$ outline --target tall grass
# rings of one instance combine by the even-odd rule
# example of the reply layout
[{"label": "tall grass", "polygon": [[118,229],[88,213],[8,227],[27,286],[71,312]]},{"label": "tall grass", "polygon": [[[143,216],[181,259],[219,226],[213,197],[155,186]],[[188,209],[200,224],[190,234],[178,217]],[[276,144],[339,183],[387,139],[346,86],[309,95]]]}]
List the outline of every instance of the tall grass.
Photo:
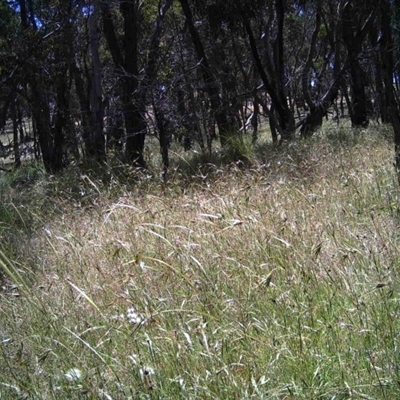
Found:
[{"label": "tall grass", "polygon": [[62,179],[39,178],[30,189],[32,201],[25,216],[35,222],[29,234],[21,235],[21,251],[26,260],[16,262],[1,254],[0,263],[6,276],[0,302],[0,393],[3,398],[78,399],[86,398],[123,399],[204,399],[319,399],[391,399],[399,397],[399,280],[398,189],[392,163],[392,147],[380,130],[369,130],[355,135],[348,131],[335,132],[279,149],[258,148],[259,160],[246,168],[236,164],[209,164],[206,170],[193,165],[185,170],[176,167],[167,186],[148,174],[135,174],[135,184],[113,178],[98,180],[91,174],[67,175]]}]

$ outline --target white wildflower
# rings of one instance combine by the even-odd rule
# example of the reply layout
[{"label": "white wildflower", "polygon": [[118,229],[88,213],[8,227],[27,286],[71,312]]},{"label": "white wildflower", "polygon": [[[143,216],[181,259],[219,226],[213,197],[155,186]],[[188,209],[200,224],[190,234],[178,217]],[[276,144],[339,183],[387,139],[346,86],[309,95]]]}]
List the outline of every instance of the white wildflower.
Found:
[{"label": "white wildflower", "polygon": [[147,266],[146,266],[145,262],[141,261],[139,262],[139,266],[142,270],[142,271],[146,270]]},{"label": "white wildflower", "polygon": [[71,382],[77,381],[81,379],[82,375],[82,372],[77,368],[70,368],[64,375],[65,379]]},{"label": "white wildflower", "polygon": [[125,315],[123,314],[115,314],[117,315],[113,315],[109,318],[113,321],[119,321],[119,320],[123,321],[125,319]]},{"label": "white wildflower", "polygon": [[140,314],[135,311],[135,309],[131,308],[130,307],[127,311],[127,318],[130,324],[134,325],[138,325],[142,323],[142,318]]}]

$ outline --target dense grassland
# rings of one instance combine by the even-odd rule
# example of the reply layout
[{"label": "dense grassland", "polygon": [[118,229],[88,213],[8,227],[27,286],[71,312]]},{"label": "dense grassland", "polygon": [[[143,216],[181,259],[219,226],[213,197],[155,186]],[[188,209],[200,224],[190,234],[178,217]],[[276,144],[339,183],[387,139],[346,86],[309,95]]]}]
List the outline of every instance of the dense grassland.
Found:
[{"label": "dense grassland", "polygon": [[242,163],[221,163],[216,155],[200,168],[186,154],[175,155],[169,181],[164,185],[156,174],[114,170],[98,172],[71,170],[61,177],[48,177],[29,164],[17,172],[0,176],[0,220],[2,287],[0,298],[0,398],[59,399],[388,399],[400,398],[400,305],[399,190],[393,166],[393,152],[390,134],[380,126],[357,132],[334,127],[309,141],[300,141],[274,149],[267,145],[261,146]]}]

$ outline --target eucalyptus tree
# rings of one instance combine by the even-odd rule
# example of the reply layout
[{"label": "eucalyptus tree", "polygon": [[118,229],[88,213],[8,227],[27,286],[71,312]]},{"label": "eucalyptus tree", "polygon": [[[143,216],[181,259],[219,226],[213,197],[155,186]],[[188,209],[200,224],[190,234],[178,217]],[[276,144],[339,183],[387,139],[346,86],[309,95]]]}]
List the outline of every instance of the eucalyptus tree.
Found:
[{"label": "eucalyptus tree", "polygon": [[175,135],[186,151],[189,150],[194,143],[198,143],[202,151],[206,153],[207,147],[211,152],[211,145],[214,134],[212,127],[213,123],[212,116],[207,116],[208,108],[207,103],[204,98],[205,94],[203,90],[202,78],[198,72],[198,59],[193,49],[192,42],[182,13],[178,11],[172,14],[172,30],[174,37],[174,45],[172,49],[169,53],[168,62],[174,81],[173,89],[176,99],[176,117],[179,122],[175,130]]},{"label": "eucalyptus tree", "polygon": [[[206,54],[202,38],[196,26],[191,6],[188,0],[180,0],[180,2],[187,26],[193,43],[204,83],[204,88],[208,95],[211,109],[210,111],[213,116],[217,124],[221,145],[224,146],[228,143],[235,132],[235,124],[229,117],[227,104],[221,100],[221,91],[216,78],[213,73],[208,54]],[[226,57],[223,49],[219,46],[213,51],[219,51],[222,59],[222,66],[226,68]],[[211,24],[211,28],[214,34],[219,30],[218,24],[224,21],[215,21],[216,26]],[[216,12],[216,6],[213,11]]]},{"label": "eucalyptus tree", "polygon": [[378,5],[377,1],[354,1],[350,2],[346,2],[343,8],[342,23],[342,28],[343,42],[346,47],[351,81],[351,104],[350,115],[353,126],[367,127],[369,122],[368,117],[367,96],[366,91],[367,81],[366,72],[362,64],[362,60],[366,58],[362,54],[365,49],[365,38],[374,27],[374,20],[377,13]]},{"label": "eucalyptus tree", "polygon": [[[307,5],[303,5],[297,2],[292,2],[285,15],[284,48],[284,52],[287,95],[292,112],[296,112],[298,117],[301,118],[303,113],[307,108],[302,92],[301,81],[302,73],[310,44],[312,33],[314,28],[312,23],[315,12],[315,7],[311,4]],[[314,73],[314,79],[317,79]]]},{"label": "eucalyptus tree", "polygon": [[[12,15],[12,20],[18,20],[18,25],[8,26],[7,36],[14,38],[9,43],[8,57],[2,59],[7,63],[9,59],[11,68],[2,69],[2,86],[7,87],[8,97],[2,104],[2,126],[8,116],[15,120],[17,114],[19,122],[31,117],[33,134],[39,145],[40,153],[45,169],[54,174],[68,164],[70,155],[78,156],[78,141],[73,128],[75,117],[71,108],[74,90],[73,81],[82,81],[82,73],[77,74],[75,62],[76,56],[75,47],[77,34],[79,27],[78,20],[84,15],[81,1],[58,0],[51,3],[36,1],[17,0],[2,3],[5,12]],[[15,104],[16,99],[23,99],[25,107],[17,110],[11,109],[7,115],[8,104]],[[16,136],[13,141],[17,149]]]},{"label": "eucalyptus tree", "polygon": [[[18,66],[17,62],[18,58],[16,48],[16,44],[21,45],[21,33],[19,27],[19,19],[15,11],[4,1],[0,3],[0,15],[3,15],[0,19],[0,106],[0,133],[4,130],[12,103],[15,103],[16,93],[19,81],[19,77],[23,71]],[[5,147],[0,140],[0,148],[4,153]]]},{"label": "eucalyptus tree", "polygon": [[18,4],[21,29],[25,42],[25,57],[18,60],[24,73],[20,80],[20,85],[27,88],[25,94],[30,106],[34,125],[38,136],[38,140],[44,165],[47,171],[54,173],[62,169],[66,162],[65,141],[70,124],[70,109],[71,67],[73,56],[73,25],[75,9],[73,2],[66,0],[57,1],[57,7],[47,7],[45,3],[19,0]]},{"label": "eucalyptus tree", "polygon": [[317,0],[313,2],[314,14],[314,30],[311,37],[309,49],[305,62],[302,74],[302,88],[304,98],[310,110],[307,116],[301,123],[301,134],[306,137],[312,135],[312,133],[322,125],[323,118],[333,104],[338,94],[347,66],[346,61],[343,60],[343,53],[341,35],[341,29],[343,10],[345,4],[344,0],[324,2]]},{"label": "eucalyptus tree", "polygon": [[400,103],[398,98],[395,93],[394,86],[394,73],[395,69],[394,54],[395,50],[394,29],[398,23],[396,20],[392,20],[392,16],[398,15],[398,8],[400,4],[387,0],[382,0],[379,4],[379,19],[380,23],[379,42],[379,47],[381,60],[384,95],[384,100],[388,115],[387,117],[392,126],[394,131],[395,151],[395,163],[398,175],[400,180]]},{"label": "eucalyptus tree", "polygon": [[91,128],[90,139],[88,145],[88,153],[97,161],[102,162],[106,159],[105,140],[103,130],[103,120],[104,112],[102,86],[102,68],[99,51],[99,41],[98,24],[100,17],[100,7],[99,0],[94,0],[91,12],[89,18],[89,33],[90,43],[89,47],[91,56],[91,65],[92,65],[90,77],[90,94]]},{"label": "eucalyptus tree", "polygon": [[[291,140],[295,132],[295,118],[290,106],[288,83],[289,83],[287,64],[285,58],[285,19],[292,2],[260,0],[246,1],[204,1],[191,3],[187,0],[180,1],[197,55],[206,89],[217,124],[222,144],[229,141],[229,136],[238,131],[238,118],[234,118],[243,103],[249,98],[255,103],[254,111],[257,116],[259,102],[270,117],[271,128],[279,130],[282,140]],[[207,25],[211,44],[204,48],[208,43],[204,34],[207,30],[201,29],[203,24]],[[202,24],[196,24],[193,16],[195,10],[202,18]],[[262,99],[261,92],[267,92],[270,104]],[[197,10],[201,7],[203,14]]]},{"label": "eucalyptus tree", "polygon": [[[253,57],[255,66],[258,72],[264,87],[270,98],[271,104],[269,116],[273,131],[276,128],[279,132],[283,141],[292,140],[295,133],[295,119],[288,100],[287,93],[287,78],[284,54],[284,42],[285,16],[288,5],[281,1],[277,0],[275,1],[266,1],[261,3],[257,1],[251,2],[251,8],[247,4],[241,3],[236,5],[236,13],[240,17],[239,21],[243,24],[249,43],[251,53]],[[258,40],[254,32],[254,21],[258,21],[260,25],[262,34]],[[258,12],[261,6],[262,11]]]},{"label": "eucalyptus tree", "polygon": [[[154,6],[153,2],[144,3],[137,0],[122,0],[112,3],[100,1],[104,33],[111,56],[115,67],[115,71],[118,76],[119,89],[124,118],[126,138],[125,153],[127,161],[142,167],[146,165],[143,154],[145,139],[147,131],[146,112],[147,101],[146,96],[149,88],[153,82],[157,73],[157,64],[163,24],[166,14],[172,4],[172,0],[168,0],[159,3],[156,9],[156,13],[150,13],[152,30],[147,37],[143,37],[144,31],[144,7]],[[118,35],[117,22],[122,19],[121,36]]]},{"label": "eucalyptus tree", "polygon": [[13,140],[13,149],[8,145],[3,144],[0,140],[0,153],[2,157],[6,157],[10,155],[11,151],[13,150],[15,161],[15,166],[19,166],[21,162],[19,148],[19,127],[21,130],[21,139],[23,139],[23,133],[20,115],[21,111],[21,97],[18,93],[19,77],[23,70],[17,70],[16,63],[16,54],[15,43],[21,44],[21,36],[19,26],[19,20],[14,9],[8,6],[6,2],[0,2],[0,15],[3,15],[0,19],[0,101],[0,134],[5,130],[7,120],[10,116],[12,120]]}]

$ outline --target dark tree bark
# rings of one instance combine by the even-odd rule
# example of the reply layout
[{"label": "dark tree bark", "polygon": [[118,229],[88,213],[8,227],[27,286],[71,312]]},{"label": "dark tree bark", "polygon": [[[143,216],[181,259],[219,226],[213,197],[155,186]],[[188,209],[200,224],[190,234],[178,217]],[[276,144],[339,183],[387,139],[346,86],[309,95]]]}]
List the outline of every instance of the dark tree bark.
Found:
[{"label": "dark tree bark", "polygon": [[191,116],[189,110],[187,110],[184,90],[179,87],[176,91],[177,101],[177,109],[182,125],[183,130],[180,134],[178,139],[183,146],[186,152],[188,150],[192,147],[192,137],[194,132],[197,132],[196,125],[195,121],[192,120],[195,119]]},{"label": "dark tree bark", "polygon": [[138,92],[139,86],[138,45],[139,2],[132,0],[121,0],[120,6],[123,17],[124,25],[124,41],[123,45],[124,53],[124,60],[123,64],[124,68],[123,74],[125,74],[123,87],[122,100],[124,110],[126,134],[126,147],[125,152],[127,161],[141,167],[145,167],[146,165],[143,154],[147,125],[145,119],[145,104],[142,103],[142,94]]},{"label": "dark tree bark", "polygon": [[252,142],[253,144],[257,142],[258,136],[258,125],[259,125],[258,121],[260,113],[260,105],[256,98],[256,96],[254,96],[253,105],[253,114],[251,118],[251,124],[253,128],[252,138]]},{"label": "dark tree bark", "polygon": [[87,150],[89,156],[98,162],[102,163],[106,160],[105,143],[105,139],[103,129],[103,118],[104,116],[102,94],[102,86],[101,82],[102,70],[99,52],[99,38],[97,25],[100,14],[99,0],[95,0],[93,12],[89,19],[90,48],[92,63],[90,99],[92,126],[89,145]]},{"label": "dark tree bark", "polygon": [[265,115],[269,116],[268,117],[271,134],[272,142],[276,144],[278,143],[278,128],[274,110],[274,106],[272,103],[270,107],[269,107],[266,101],[263,101],[256,93],[255,98],[256,102],[260,105],[261,105]]},{"label": "dark tree bark", "polygon": [[[46,171],[50,173],[55,173],[62,169],[62,160],[55,157],[54,150],[51,128],[50,113],[49,105],[44,92],[45,85],[37,81],[41,74],[40,70],[30,79],[31,93],[31,99],[32,115],[36,129],[43,162]],[[32,71],[36,71],[33,67]]]},{"label": "dark tree bark", "polygon": [[84,145],[84,151],[87,155],[90,154],[91,143],[90,140],[91,125],[90,118],[91,113],[90,110],[90,99],[88,93],[90,90],[85,82],[83,78],[83,73],[75,62],[71,66],[71,71],[75,84],[76,93],[78,98],[80,110],[77,116],[78,120],[73,122],[77,131],[80,126],[83,141]]},{"label": "dark tree bark", "polygon": [[395,153],[395,164],[400,183],[400,105],[395,97],[393,77],[394,69],[394,62],[393,58],[394,44],[393,36],[390,17],[393,11],[390,0],[382,0],[380,3],[380,25],[381,30],[380,45],[381,60],[384,84],[385,102],[387,106],[389,119],[394,131]]},{"label": "dark tree bark", "polygon": [[71,75],[71,67],[73,59],[73,41],[74,39],[72,21],[67,17],[72,13],[72,3],[67,0],[60,1],[58,18],[61,22],[62,26],[60,31],[55,39],[54,50],[54,76],[55,108],[54,121],[51,131],[52,135],[50,146],[52,146],[52,168],[54,173],[64,168],[67,162],[66,147],[66,139],[69,134],[69,129],[71,128],[70,101],[70,90],[72,78]]},{"label": "dark tree bark", "polygon": [[209,62],[204,50],[203,44],[194,23],[191,9],[187,0],[180,0],[181,5],[192,40],[197,56],[205,85],[205,87],[209,97],[211,106],[211,112],[215,117],[218,128],[221,145],[224,146],[228,144],[231,137],[236,133],[236,129],[230,122],[226,110],[222,105],[217,83],[211,71]]},{"label": "dark tree bark", "polygon": [[20,102],[17,102],[17,109],[16,109],[18,125],[19,129],[19,139],[20,143],[24,143],[26,140],[27,138],[29,141],[29,137],[26,136],[26,132],[24,128],[23,117]]},{"label": "dark tree bark", "polygon": [[[50,27],[52,22],[47,22],[38,29],[35,22],[32,22],[32,4],[23,0],[19,0],[21,24],[23,31],[22,33],[27,42],[26,52],[22,51],[18,64],[20,68],[21,80],[20,84],[27,88],[27,98],[32,110],[32,118],[35,125],[43,161],[46,171],[52,173],[60,171],[64,166],[64,152],[66,131],[70,125],[70,112],[69,108],[70,90],[70,70],[73,41],[71,12],[73,4],[69,1],[65,0],[60,1],[56,16],[58,22],[57,27],[46,33],[47,23]],[[47,55],[52,56],[52,63],[47,63]]]},{"label": "dark tree bark", "polygon": [[[268,75],[264,68],[253,32],[249,20],[243,14],[243,21],[245,29],[249,39],[250,47],[256,67],[264,85],[265,90],[267,91],[271,99],[272,107],[276,116],[276,127],[281,135],[281,141],[289,141],[293,139],[295,132],[295,119],[286,99],[284,77],[283,42],[283,6],[281,1],[276,1],[276,5],[278,20],[278,29],[276,38],[273,47],[273,61],[267,61],[266,67],[268,71]],[[275,130],[275,121],[273,121],[274,128]]]},{"label": "dark tree bark", "polygon": [[153,105],[158,133],[159,134],[160,150],[162,158],[163,167],[162,176],[164,183],[168,180],[169,159],[169,147],[171,139],[168,126],[169,125],[167,116],[165,115],[163,107],[163,102],[166,101],[164,94],[160,92],[156,95],[157,97],[153,101]]},{"label": "dark tree bark", "polygon": [[[55,153],[54,142],[57,138],[53,138],[53,133],[51,130],[51,125],[49,103],[46,90],[47,88],[44,83],[43,72],[41,66],[34,63],[27,63],[28,70],[26,79],[30,88],[30,95],[29,99],[32,109],[32,117],[36,126],[38,135],[38,140],[42,155],[45,170],[50,173],[54,173],[62,169],[62,159],[57,157]],[[30,27],[27,15],[27,9],[25,0],[19,0],[19,4],[21,11],[21,25],[26,33]]]},{"label": "dark tree bark", "polygon": [[[365,72],[360,62],[362,47],[365,37],[369,32],[374,22],[376,3],[371,5],[369,1],[346,2],[343,11],[342,33],[344,43],[346,47],[349,63],[349,68],[351,79],[351,94],[352,98],[351,107],[351,119],[353,127],[367,127],[369,123],[367,107],[366,85]],[[366,19],[361,17],[366,14]]]},{"label": "dark tree bark", "polygon": [[302,89],[304,98],[310,110],[310,111],[301,129],[302,136],[306,137],[312,135],[312,133],[322,125],[323,116],[326,112],[324,108],[315,103],[311,96],[309,88],[310,87],[309,78],[310,71],[312,66],[319,32],[321,25],[321,1],[317,1],[316,6],[316,16],[315,27],[312,35],[308,54],[302,73]]},{"label": "dark tree bark", "polygon": [[10,90],[4,97],[4,101],[0,114],[0,131],[2,131],[6,125],[7,119],[7,115],[13,99],[15,95],[14,90]]},{"label": "dark tree bark", "polygon": [[143,152],[147,127],[144,116],[145,110],[145,105],[140,103],[138,90],[139,84],[138,51],[138,21],[139,5],[137,1],[133,0],[121,1],[120,6],[121,12],[123,16],[123,33],[124,31],[122,51],[117,38],[111,13],[107,3],[101,2],[103,26],[106,40],[116,68],[116,72],[120,77],[121,100],[124,117],[126,134],[126,145],[125,152],[127,161],[141,167],[146,166],[143,156]]},{"label": "dark tree bark", "polygon": [[65,140],[67,132],[66,132],[70,125],[69,123],[70,117],[70,108],[69,104],[70,94],[68,78],[69,66],[70,66],[69,59],[71,52],[66,33],[63,37],[63,43],[60,44],[60,48],[57,48],[55,52],[55,62],[56,66],[55,77],[55,98],[56,108],[54,118],[54,125],[52,129],[53,142],[51,143],[53,156],[53,166],[54,172],[62,169],[65,164],[64,155]]},{"label": "dark tree bark", "polygon": [[[325,116],[337,97],[339,90],[347,64],[341,65],[341,44],[340,37],[343,8],[343,1],[339,2],[336,13],[336,15],[322,15],[322,2],[318,0],[316,14],[316,24],[311,40],[309,52],[302,75],[302,88],[304,97],[310,109],[310,111],[305,119],[301,123],[301,135],[304,137],[310,137],[315,131],[321,127],[324,116]],[[327,31],[331,47],[333,51],[334,58],[332,62],[332,81],[325,93],[317,100],[313,100],[309,92],[310,88],[308,77],[314,55],[316,42],[321,23],[323,20]],[[328,18],[332,21],[328,24]]]},{"label": "dark tree bark", "polygon": [[14,158],[14,162],[16,168],[20,167],[21,163],[19,144],[18,131],[18,123],[17,100],[15,100],[12,105],[11,108],[11,117],[13,125],[13,142]]},{"label": "dark tree bark", "polygon": [[[233,68],[232,59],[232,53],[236,53],[242,49],[239,41],[236,35],[232,35],[232,31],[222,29],[223,23],[223,15],[220,8],[216,4],[212,4],[207,7],[206,11],[210,37],[208,58],[215,82],[218,86],[219,95],[222,107],[221,111],[226,117],[230,126],[230,136],[234,136],[242,125],[240,114],[242,107],[237,98],[239,81],[236,76],[236,68]],[[236,61],[240,57],[235,54]]]},{"label": "dark tree bark", "polygon": [[[375,86],[376,90],[375,103],[375,107],[377,111],[377,121],[380,117],[382,123],[389,123],[388,112],[386,105],[384,89],[382,68],[380,56],[379,54],[376,54],[374,58],[375,58],[374,62],[375,66],[374,70],[375,78]],[[377,37],[375,43],[377,42]]]},{"label": "dark tree bark", "polygon": [[[159,45],[162,25],[166,13],[172,4],[172,0],[167,0],[159,9],[154,33],[152,37],[146,65],[143,72],[139,72],[139,30],[139,21],[140,3],[135,0],[120,0],[120,9],[123,16],[123,53],[121,49],[116,34],[109,6],[106,2],[101,2],[104,32],[117,72],[120,76],[121,99],[125,123],[126,137],[126,145],[125,152],[127,161],[144,168],[146,164],[143,155],[144,146],[147,129],[147,125],[145,117],[146,109],[146,95],[148,88],[154,80],[159,52]],[[142,75],[142,83],[139,76]]]}]

